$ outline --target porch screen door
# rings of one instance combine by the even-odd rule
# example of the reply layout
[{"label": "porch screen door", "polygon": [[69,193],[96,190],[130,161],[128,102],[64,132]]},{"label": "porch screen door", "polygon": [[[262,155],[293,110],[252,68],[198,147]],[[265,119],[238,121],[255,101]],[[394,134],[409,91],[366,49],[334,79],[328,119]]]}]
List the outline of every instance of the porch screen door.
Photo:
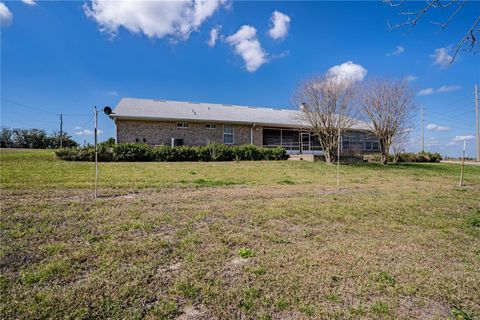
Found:
[{"label": "porch screen door", "polygon": [[301,132],[301,151],[302,153],[306,151],[311,151],[311,138],[310,133]]}]

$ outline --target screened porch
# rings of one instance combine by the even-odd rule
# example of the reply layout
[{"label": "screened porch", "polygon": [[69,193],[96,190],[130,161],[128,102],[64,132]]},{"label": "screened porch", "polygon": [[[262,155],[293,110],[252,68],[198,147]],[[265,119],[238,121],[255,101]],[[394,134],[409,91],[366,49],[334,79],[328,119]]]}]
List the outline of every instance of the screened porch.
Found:
[{"label": "screened porch", "polygon": [[[277,128],[263,128],[263,145],[266,147],[282,147],[286,149],[289,154],[322,154],[322,148],[317,136],[310,132],[301,130]],[[363,131],[349,131],[342,134],[341,150],[343,154],[364,153],[379,152],[379,147],[378,140],[372,133]]]},{"label": "screened porch", "polygon": [[263,145],[267,147],[282,147],[286,149],[288,153],[294,154],[298,153],[311,154],[322,154],[322,148],[317,137],[309,132],[302,131],[300,130],[276,128],[263,128]]}]

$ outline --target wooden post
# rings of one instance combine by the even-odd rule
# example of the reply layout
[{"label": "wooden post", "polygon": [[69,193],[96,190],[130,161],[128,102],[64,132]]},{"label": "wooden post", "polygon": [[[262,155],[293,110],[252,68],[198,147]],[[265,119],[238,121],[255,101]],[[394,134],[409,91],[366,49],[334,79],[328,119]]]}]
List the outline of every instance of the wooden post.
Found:
[{"label": "wooden post", "polygon": [[461,187],[463,186],[464,170],[465,151],[466,147],[466,140],[464,140],[463,150],[462,153],[461,168],[460,181],[459,186]]}]

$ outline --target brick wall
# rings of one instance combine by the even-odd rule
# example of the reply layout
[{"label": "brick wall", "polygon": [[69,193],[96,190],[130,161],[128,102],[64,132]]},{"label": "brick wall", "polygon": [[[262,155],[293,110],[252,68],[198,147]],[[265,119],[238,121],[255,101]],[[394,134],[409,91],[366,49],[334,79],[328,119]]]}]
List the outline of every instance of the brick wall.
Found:
[{"label": "brick wall", "polygon": [[[127,142],[144,142],[150,145],[171,145],[171,138],[179,138],[184,139],[184,145],[202,145],[215,142],[219,143],[223,143],[223,124],[219,123],[216,124],[216,129],[205,129],[205,123],[189,122],[189,128],[177,128],[177,122],[155,121],[125,120],[116,120],[117,139],[118,143]],[[234,144],[250,144],[251,125],[233,125],[234,131]],[[258,145],[262,145],[263,139],[261,127],[253,127],[254,144]]]}]

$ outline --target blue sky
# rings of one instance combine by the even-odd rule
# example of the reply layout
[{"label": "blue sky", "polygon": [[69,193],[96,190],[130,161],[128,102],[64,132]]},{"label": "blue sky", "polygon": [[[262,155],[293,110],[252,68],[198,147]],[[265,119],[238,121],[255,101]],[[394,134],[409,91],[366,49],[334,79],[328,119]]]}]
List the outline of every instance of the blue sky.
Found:
[{"label": "blue sky", "polygon": [[[349,61],[367,70],[364,80],[372,77],[415,78],[410,83],[416,92],[423,92],[414,99],[425,107],[425,149],[452,156],[460,155],[463,135],[467,138],[467,155],[475,156],[475,120],[473,90],[474,82],[480,80],[480,56],[461,52],[452,66],[443,65],[456,44],[480,12],[480,2],[470,2],[444,32],[430,20],[446,20],[448,13],[427,17],[412,31],[406,28],[389,30],[387,23],[403,22],[398,10],[380,2],[225,2],[197,8],[191,3],[176,3],[152,7],[136,2],[127,7],[118,6],[118,1],[103,4],[77,1],[52,2],[29,0],[30,4],[19,1],[4,1],[1,10],[1,125],[11,127],[39,127],[49,131],[58,130],[58,114],[64,113],[64,129],[79,142],[92,141],[92,106],[115,106],[121,97],[154,98],[292,108],[290,101],[295,88],[303,78],[326,72]],[[100,116],[101,140],[114,135],[114,125],[108,118]],[[420,134],[418,124],[407,147],[414,152],[420,148]],[[209,42],[212,29],[218,30],[215,44]],[[409,9],[424,3],[408,3]],[[277,27],[271,31],[275,19]]]}]

